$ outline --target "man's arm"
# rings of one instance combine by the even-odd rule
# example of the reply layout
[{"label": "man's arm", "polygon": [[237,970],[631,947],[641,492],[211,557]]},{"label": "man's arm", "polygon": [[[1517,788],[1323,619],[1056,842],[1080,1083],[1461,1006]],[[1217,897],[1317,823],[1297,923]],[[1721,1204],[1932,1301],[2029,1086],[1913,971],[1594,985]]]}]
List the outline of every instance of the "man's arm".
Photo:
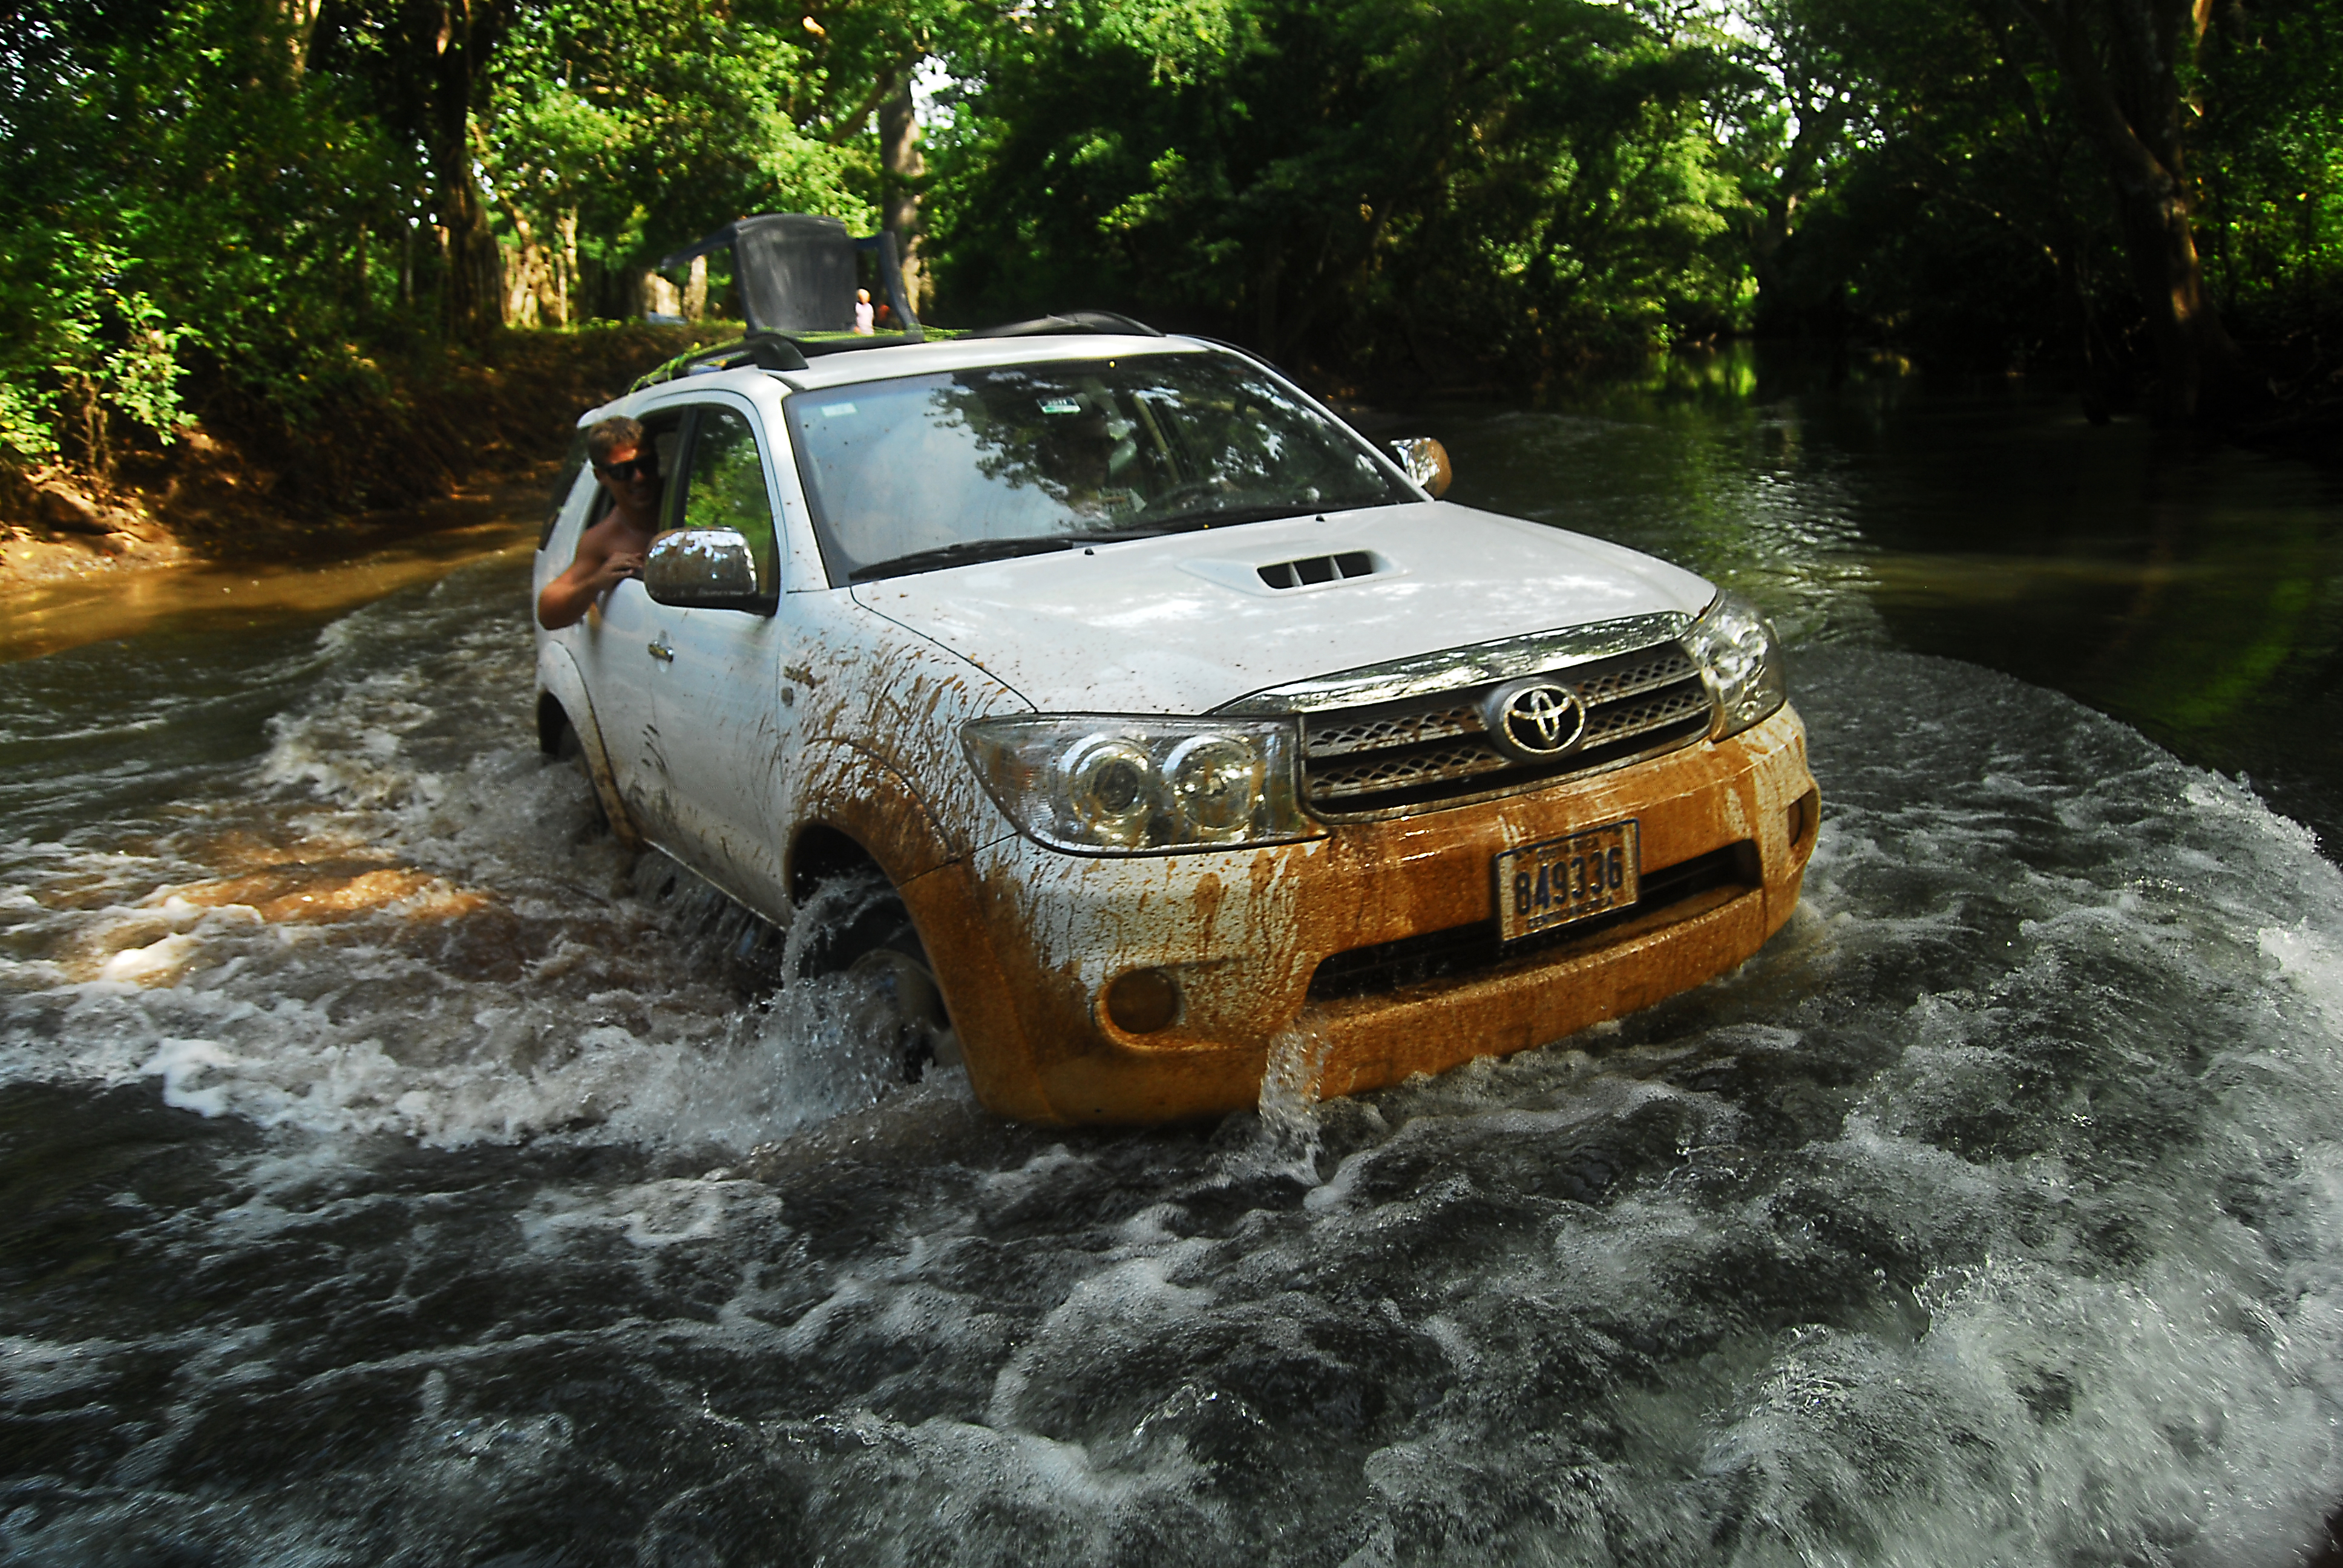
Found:
[{"label": "man's arm", "polygon": [[596,538],[589,530],[569,568],[545,588],[537,604],[537,619],[547,630],[558,629],[578,621],[603,594],[628,578],[639,576],[643,563],[643,554],[628,549],[613,549],[608,538]]}]

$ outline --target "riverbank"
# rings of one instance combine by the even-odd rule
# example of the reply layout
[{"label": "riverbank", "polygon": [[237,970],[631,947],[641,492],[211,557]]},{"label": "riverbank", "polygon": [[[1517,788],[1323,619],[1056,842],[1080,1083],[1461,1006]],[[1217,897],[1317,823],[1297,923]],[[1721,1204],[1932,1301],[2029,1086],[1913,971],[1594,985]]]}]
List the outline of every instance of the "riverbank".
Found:
[{"label": "riverbank", "polygon": [[619,394],[639,374],[690,344],[725,335],[721,327],[665,327],[631,324],[568,331],[506,331],[472,348],[435,347],[369,363],[368,382],[346,389],[297,423],[223,394],[206,400],[199,421],[167,445],[121,453],[110,475],[0,466],[0,600],[15,613],[27,595],[51,597],[75,585],[95,588],[153,569],[332,558],[352,552],[379,551],[405,538],[472,521],[466,500],[504,495],[537,477],[562,454],[578,413]]}]

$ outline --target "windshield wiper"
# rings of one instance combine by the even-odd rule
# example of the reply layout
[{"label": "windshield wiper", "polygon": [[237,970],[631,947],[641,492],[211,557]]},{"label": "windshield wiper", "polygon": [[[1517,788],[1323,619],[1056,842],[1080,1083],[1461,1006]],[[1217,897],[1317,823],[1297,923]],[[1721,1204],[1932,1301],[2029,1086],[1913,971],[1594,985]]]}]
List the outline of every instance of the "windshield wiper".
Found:
[{"label": "windshield wiper", "polygon": [[850,573],[850,583],[958,566],[1069,549],[1083,545],[1131,541],[1222,526],[1308,515],[1313,508],[1285,503],[1193,509],[1122,528],[1090,530],[1067,534],[963,540],[857,568]]},{"label": "windshield wiper", "polygon": [[1131,538],[1289,518],[1317,515],[1327,508],[1287,502],[1189,509],[1147,523],[1142,529],[1127,530]]},{"label": "windshield wiper", "polygon": [[1075,543],[1083,544],[1125,542],[1159,537],[1166,534],[1197,530],[1210,526],[1206,520],[1179,518],[1161,524],[1144,524],[1122,528],[1089,530],[1063,537]]},{"label": "windshield wiper", "polygon": [[963,540],[857,568],[849,574],[850,582],[940,569],[955,566],[1066,549],[1081,541],[1078,536],[1055,535]]}]

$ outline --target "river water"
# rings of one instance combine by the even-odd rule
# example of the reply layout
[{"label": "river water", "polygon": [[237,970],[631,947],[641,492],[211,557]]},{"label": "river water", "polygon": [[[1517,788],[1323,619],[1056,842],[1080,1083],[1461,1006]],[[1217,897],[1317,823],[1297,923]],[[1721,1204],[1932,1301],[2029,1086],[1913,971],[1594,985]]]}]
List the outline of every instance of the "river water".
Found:
[{"label": "river water", "polygon": [[0,1552],[25,1563],[2292,1563],[2317,1543],[2343,1479],[2343,879],[2311,829],[2334,830],[2343,541],[2333,483],[2299,467],[2087,426],[2007,389],[1929,389],[1892,377],[1805,389],[1725,359],[1550,410],[1423,409],[1413,423],[1450,441],[1463,498],[1654,548],[1766,601],[1788,635],[1826,813],[1801,914],[1742,971],[1613,1027],[1378,1095],[1158,1131],[1069,1132],[996,1123],[950,1074],[889,1088],[842,994],[769,987],[749,929],[655,857],[630,864],[597,831],[583,779],[533,749],[523,546],[488,550],[397,587],[189,603],[0,672]]}]

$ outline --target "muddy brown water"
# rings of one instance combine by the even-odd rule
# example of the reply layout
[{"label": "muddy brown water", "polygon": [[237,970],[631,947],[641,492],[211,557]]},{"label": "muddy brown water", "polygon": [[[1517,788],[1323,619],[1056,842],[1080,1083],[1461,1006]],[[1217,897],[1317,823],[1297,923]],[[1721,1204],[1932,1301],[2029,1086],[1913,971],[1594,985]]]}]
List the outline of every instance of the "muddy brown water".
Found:
[{"label": "muddy brown water", "polygon": [[1743,970],[1615,1026],[1378,1095],[1157,1131],[1066,1133],[994,1122],[949,1074],[893,1087],[841,993],[765,987],[751,930],[654,857],[630,863],[595,830],[583,781],[533,752],[522,548],[489,537],[432,565],[109,619],[0,671],[0,1556],[33,1563],[2290,1563],[2318,1542],[2343,1470],[2343,880],[2316,836],[2337,827],[2338,495],[2313,469],[2082,423],[2009,388],[1933,388],[1893,377],[1809,387],[1743,357],[1688,366],[1555,409],[1417,409],[1456,456],[1460,498],[1655,548],[1766,602],[1787,632],[1827,813],[1801,915]]}]

